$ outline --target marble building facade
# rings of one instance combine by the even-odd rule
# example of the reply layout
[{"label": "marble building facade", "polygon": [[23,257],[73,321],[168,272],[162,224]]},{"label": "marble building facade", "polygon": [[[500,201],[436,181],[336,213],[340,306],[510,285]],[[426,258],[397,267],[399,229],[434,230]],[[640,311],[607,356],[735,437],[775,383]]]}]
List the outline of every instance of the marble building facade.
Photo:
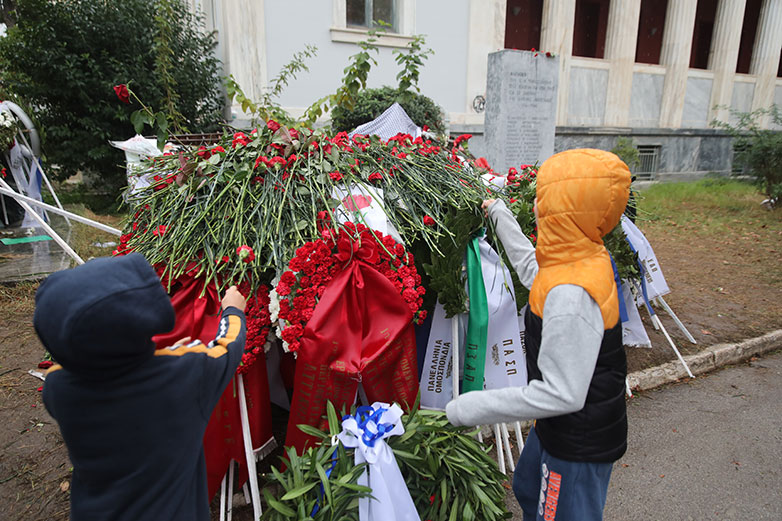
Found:
[{"label": "marble building facade", "polygon": [[[397,68],[391,51],[405,47],[413,34],[425,34],[434,54],[426,63],[420,78],[421,90],[443,107],[452,133],[473,133],[472,151],[481,155],[484,113],[480,101],[485,94],[487,54],[502,48],[534,49],[558,54],[560,62],[555,148],[559,150],[583,146],[611,149],[619,136],[630,136],[648,159],[641,176],[656,179],[693,177],[712,172],[729,173],[732,155],[730,139],[709,125],[714,119],[731,120],[730,110],[747,111],[782,104],[782,0],[264,0],[190,0],[194,8],[204,11],[208,28],[217,31],[220,44],[217,50],[227,74],[233,74],[249,96],[257,98],[277,71],[308,42],[320,49],[309,70],[290,85],[279,101],[295,115],[316,99],[335,90],[348,60],[367,31],[354,16],[364,8],[370,25],[373,7],[392,17],[393,28],[379,40],[380,51],[370,77],[370,86],[395,85]],[[242,114],[234,108],[238,120]]]}]

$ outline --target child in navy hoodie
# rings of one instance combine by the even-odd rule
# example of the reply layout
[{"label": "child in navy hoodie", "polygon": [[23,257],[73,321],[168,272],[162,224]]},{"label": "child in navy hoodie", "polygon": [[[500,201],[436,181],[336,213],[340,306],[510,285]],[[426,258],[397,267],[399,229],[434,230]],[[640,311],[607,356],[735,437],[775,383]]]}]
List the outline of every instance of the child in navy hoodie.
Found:
[{"label": "child in navy hoodie", "polygon": [[217,336],[207,345],[187,338],[170,347],[156,351],[151,336],[172,330],[176,319],[172,305],[156,273],[140,254],[96,259],[74,269],[53,273],[37,290],[34,323],[38,336],[57,362],[48,372],[43,393],[44,405],[59,424],[73,466],[71,505],[71,520],[209,520],[209,502],[202,439],[212,411],[241,360],[245,339],[245,298],[232,286],[222,300],[223,311]]}]

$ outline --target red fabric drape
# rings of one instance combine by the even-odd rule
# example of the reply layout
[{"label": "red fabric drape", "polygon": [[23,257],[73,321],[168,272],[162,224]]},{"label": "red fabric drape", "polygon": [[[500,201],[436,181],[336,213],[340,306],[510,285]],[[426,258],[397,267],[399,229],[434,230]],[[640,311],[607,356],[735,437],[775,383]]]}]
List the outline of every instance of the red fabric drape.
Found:
[{"label": "red fabric drape", "polygon": [[295,385],[285,445],[294,447],[300,453],[315,441],[296,427],[301,423],[325,428],[326,422],[322,418],[327,400],[331,400],[339,412],[342,407],[349,408],[355,400],[359,382],[363,383],[369,401],[381,401],[412,405],[415,400],[418,387],[416,349],[411,310],[392,283],[375,269],[359,261],[354,261],[329,283],[304,331],[297,359]]},{"label": "red fabric drape", "polygon": [[[238,388],[234,377],[224,391],[210,418],[204,437],[204,445],[210,498],[216,493],[232,459],[239,463],[238,487],[242,485],[248,477],[239,408]],[[205,293],[200,295],[205,283],[202,279],[184,275],[172,283],[171,301],[176,315],[175,327],[171,332],[153,337],[157,348],[164,348],[187,336],[207,343],[215,337],[219,323],[220,314],[220,298],[214,283],[207,285]],[[271,414],[265,358],[260,355],[244,376],[245,393],[253,448],[258,448],[272,438]]]}]

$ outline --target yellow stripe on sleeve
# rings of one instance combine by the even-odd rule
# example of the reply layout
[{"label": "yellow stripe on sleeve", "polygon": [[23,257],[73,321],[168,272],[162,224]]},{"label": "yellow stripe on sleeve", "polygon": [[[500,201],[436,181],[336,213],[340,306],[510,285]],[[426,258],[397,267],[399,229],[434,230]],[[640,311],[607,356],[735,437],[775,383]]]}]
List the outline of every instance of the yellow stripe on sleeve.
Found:
[{"label": "yellow stripe on sleeve", "polygon": [[155,356],[182,356],[191,353],[202,353],[213,358],[218,358],[227,354],[227,346],[231,344],[238,337],[241,330],[241,319],[233,314],[223,318],[228,319],[228,327],[224,336],[216,339],[216,345],[210,348],[200,342],[195,342],[185,345],[177,346],[173,346],[155,351]]},{"label": "yellow stripe on sleeve", "polygon": [[216,341],[219,345],[223,346],[227,346],[231,343],[236,340],[241,330],[241,319],[235,315],[228,315],[226,318],[228,319],[229,323],[228,329],[224,337],[217,339]]},{"label": "yellow stripe on sleeve", "polygon": [[226,348],[222,346],[217,346],[210,348],[200,342],[195,345],[184,345],[180,347],[159,349],[155,351],[155,356],[181,356],[192,353],[203,353],[212,358],[218,358],[226,354],[227,352]]}]

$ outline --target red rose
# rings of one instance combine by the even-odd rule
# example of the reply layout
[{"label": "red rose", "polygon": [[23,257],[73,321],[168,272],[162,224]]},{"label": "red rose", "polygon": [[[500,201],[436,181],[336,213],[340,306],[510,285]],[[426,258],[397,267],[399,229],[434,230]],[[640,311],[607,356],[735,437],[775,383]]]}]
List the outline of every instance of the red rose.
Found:
[{"label": "red rose", "polygon": [[52,361],[48,360],[43,360],[45,361],[41,361],[38,365],[38,368],[42,369],[46,369],[50,368],[50,367],[55,364]]},{"label": "red rose", "polygon": [[427,215],[423,217],[423,224],[427,226],[434,226],[435,224],[435,220],[431,217]]},{"label": "red rose", "polygon": [[243,245],[237,248],[236,252],[240,260],[246,263],[248,263],[254,260],[255,256],[252,248],[247,245]]},{"label": "red rose", "polygon": [[113,87],[116,94],[120,101],[124,103],[128,104],[130,103],[129,96],[129,92],[126,84],[121,84]]},{"label": "red rose", "polygon": [[276,132],[281,126],[279,123],[271,119],[267,121],[267,126],[272,132]]}]

